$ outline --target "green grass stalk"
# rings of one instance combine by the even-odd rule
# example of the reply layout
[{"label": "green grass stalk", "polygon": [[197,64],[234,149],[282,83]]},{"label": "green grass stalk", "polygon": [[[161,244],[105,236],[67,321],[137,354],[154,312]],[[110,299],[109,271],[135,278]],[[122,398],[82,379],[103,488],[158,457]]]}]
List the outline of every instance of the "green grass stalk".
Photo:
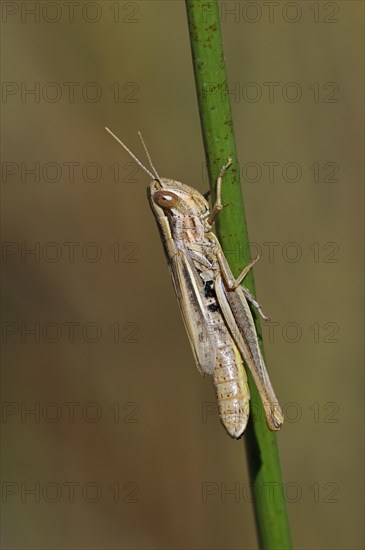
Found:
[{"label": "green grass stalk", "polygon": [[[226,173],[222,190],[223,204],[228,206],[219,214],[217,225],[217,233],[234,275],[237,276],[250,259],[249,244],[236,150],[221,33],[217,0],[185,0],[187,12],[191,47],[201,124],[211,191],[214,199],[216,177],[230,155],[233,160],[233,165]],[[248,373],[251,396],[251,408],[256,414],[251,414],[248,426],[244,436],[248,460],[251,483],[254,488],[254,508],[259,545],[264,550],[287,550],[291,549],[290,534],[277,445],[276,435],[268,430],[264,417],[261,401],[250,374]],[[254,293],[254,283],[252,270],[243,283]],[[257,313],[253,312],[260,344],[262,344],[262,333]]]}]

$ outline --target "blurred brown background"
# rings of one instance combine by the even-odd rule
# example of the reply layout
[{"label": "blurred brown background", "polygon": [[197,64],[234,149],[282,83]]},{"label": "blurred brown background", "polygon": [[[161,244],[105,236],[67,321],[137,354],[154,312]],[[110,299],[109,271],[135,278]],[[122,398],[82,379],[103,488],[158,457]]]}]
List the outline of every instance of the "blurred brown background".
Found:
[{"label": "blurred brown background", "polygon": [[[103,129],[107,124],[144,160],[136,132],[141,129],[160,174],[207,190],[206,177],[184,2],[151,1],[107,2],[2,2],[3,335],[2,406],[2,547],[8,549],[255,549],[257,545],[243,442],[228,438],[214,410],[214,388],[196,370],[176,302],[155,223],[146,199],[147,178]],[[251,242],[263,255],[255,271],[258,298],[277,325],[263,329],[269,372],[288,419],[278,436],[294,545],[298,549],[362,549],[363,491],[362,241],[363,79],[363,2],[246,2],[219,2],[235,128]]]}]

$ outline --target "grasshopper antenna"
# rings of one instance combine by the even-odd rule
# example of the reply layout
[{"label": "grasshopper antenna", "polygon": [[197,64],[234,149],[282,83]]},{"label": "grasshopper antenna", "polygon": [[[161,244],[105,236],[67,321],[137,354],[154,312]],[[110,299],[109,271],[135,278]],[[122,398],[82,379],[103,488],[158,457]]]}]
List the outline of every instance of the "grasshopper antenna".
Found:
[{"label": "grasshopper antenna", "polygon": [[161,181],[157,171],[152,162],[151,157],[148,150],[146,145],[143,139],[142,135],[140,131],[138,131],[138,135],[141,141],[141,142],[146,154],[149,161],[150,166],[154,172],[156,176],[158,181]]},{"label": "grasshopper antenna", "polygon": [[[124,148],[140,167],[154,180],[157,177],[151,173],[139,160],[123,142],[107,127],[105,127],[105,128],[109,134],[110,133],[115,140]],[[159,176],[157,180],[160,180]],[[151,162],[151,166],[153,167],[152,164]],[[157,172],[154,170],[156,173],[157,176]]]}]

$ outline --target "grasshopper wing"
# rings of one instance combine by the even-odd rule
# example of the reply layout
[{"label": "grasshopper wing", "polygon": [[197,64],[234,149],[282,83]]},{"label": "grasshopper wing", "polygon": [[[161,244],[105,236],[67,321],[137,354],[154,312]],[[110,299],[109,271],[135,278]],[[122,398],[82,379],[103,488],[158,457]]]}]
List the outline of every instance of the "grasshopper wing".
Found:
[{"label": "grasshopper wing", "polygon": [[278,430],[283,422],[284,418],[270,381],[259,345],[253,318],[244,293],[240,286],[236,289],[232,291],[227,290],[220,275],[218,275],[215,284],[217,298],[226,322],[247,366],[250,370],[262,401],[264,409],[266,421],[270,430]]},{"label": "grasshopper wing", "polygon": [[192,261],[184,251],[178,250],[176,254],[169,260],[169,265],[175,289],[184,322],[195,358],[197,367],[201,374],[213,374],[215,366],[217,353],[212,323],[207,314],[206,307],[203,300],[203,283],[196,270]]}]

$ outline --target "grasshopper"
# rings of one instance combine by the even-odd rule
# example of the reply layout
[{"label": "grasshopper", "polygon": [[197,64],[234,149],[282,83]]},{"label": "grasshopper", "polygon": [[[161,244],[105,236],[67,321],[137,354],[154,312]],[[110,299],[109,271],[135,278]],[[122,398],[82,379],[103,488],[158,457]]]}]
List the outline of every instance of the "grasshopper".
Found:
[{"label": "grasshopper", "polygon": [[211,231],[215,220],[222,208],[221,191],[224,174],[232,163],[230,158],[220,171],[216,184],[216,201],[211,211],[205,197],[192,187],[175,180],[159,177],[140,133],[139,135],[152,171],[148,170],[115,134],[106,129],[152,179],[148,189],[148,198],[159,229],[174,287],[198,370],[213,377],[221,420],[230,436],[238,438],[242,435],[248,422],[250,394],[244,363],[249,368],[262,400],[267,426],[272,430],[279,430],[284,418],[270,381],[259,345],[256,330],[247,300],[253,303],[263,318],[267,319],[260,306],[247,289],[240,284],[259,257],[246,266],[238,278],[234,277],[215,234]]}]

